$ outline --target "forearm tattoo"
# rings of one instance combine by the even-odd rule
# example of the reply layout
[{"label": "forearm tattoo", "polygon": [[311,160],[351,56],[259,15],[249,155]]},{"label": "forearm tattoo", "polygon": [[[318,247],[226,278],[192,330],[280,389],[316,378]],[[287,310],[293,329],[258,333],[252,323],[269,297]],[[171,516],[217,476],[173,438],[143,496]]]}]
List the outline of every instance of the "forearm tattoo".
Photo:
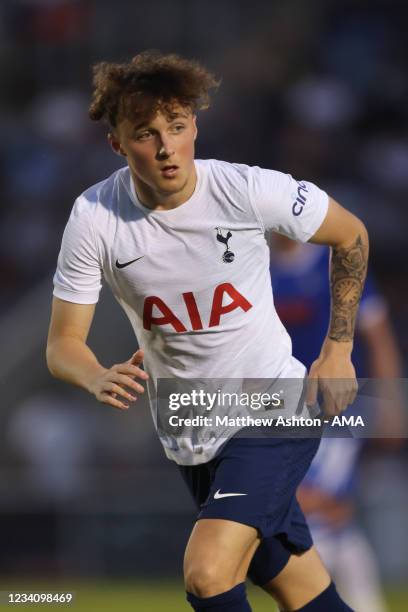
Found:
[{"label": "forearm tattoo", "polygon": [[331,339],[341,342],[347,342],[353,340],[356,316],[365,280],[367,268],[367,247],[359,235],[354,244],[347,248],[332,249],[330,270],[331,304],[330,324],[328,334]]}]

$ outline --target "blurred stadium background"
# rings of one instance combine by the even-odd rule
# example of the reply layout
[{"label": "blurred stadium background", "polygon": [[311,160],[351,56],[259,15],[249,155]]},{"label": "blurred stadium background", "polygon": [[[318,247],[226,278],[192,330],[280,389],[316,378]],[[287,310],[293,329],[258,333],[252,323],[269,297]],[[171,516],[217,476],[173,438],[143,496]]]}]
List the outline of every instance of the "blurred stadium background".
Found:
[{"label": "blurred stadium background", "polygon": [[[364,219],[371,233],[373,270],[386,297],[404,357],[408,349],[407,210],[408,182],[408,55],[406,29],[408,7],[405,1],[289,0],[221,0],[206,4],[197,0],[2,0],[0,4],[0,129],[0,271],[2,282],[0,317],[2,401],[0,439],[0,589],[69,585],[77,592],[77,610],[185,610],[181,575],[182,551],[194,519],[193,505],[175,469],[164,457],[152,427],[147,404],[143,401],[125,415],[97,404],[84,393],[52,380],[45,367],[44,351],[54,270],[62,232],[75,197],[83,190],[112,172],[124,162],[110,152],[103,128],[87,120],[91,65],[98,60],[122,60],[147,48],[178,52],[203,61],[224,80],[211,109],[199,117],[198,157],[213,157],[283,170],[299,178],[312,180]],[[391,612],[407,610],[408,536],[407,446],[394,451],[370,452],[364,457],[359,502],[360,519],[378,556]],[[128,323],[106,290],[99,305],[90,343],[105,364],[126,359],[136,348]],[[274,609],[269,600],[251,590],[258,611]]]}]

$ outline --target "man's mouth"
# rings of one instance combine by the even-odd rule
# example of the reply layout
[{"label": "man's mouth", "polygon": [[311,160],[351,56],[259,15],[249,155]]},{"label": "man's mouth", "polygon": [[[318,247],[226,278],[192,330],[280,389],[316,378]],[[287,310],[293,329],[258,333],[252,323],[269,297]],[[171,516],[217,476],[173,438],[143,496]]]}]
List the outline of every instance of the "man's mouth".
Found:
[{"label": "man's mouth", "polygon": [[170,165],[170,164],[161,168],[161,172],[163,176],[170,178],[174,176],[179,168],[178,167],[177,165]]}]

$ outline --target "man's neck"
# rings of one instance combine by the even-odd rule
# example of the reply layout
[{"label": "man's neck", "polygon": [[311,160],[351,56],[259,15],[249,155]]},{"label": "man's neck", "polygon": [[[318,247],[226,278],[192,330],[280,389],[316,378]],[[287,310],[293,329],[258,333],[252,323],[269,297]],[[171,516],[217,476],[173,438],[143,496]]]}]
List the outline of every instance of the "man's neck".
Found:
[{"label": "man's neck", "polygon": [[170,210],[179,207],[191,198],[195,190],[197,181],[197,174],[194,162],[192,170],[183,186],[177,192],[166,192],[155,190],[135,176],[131,169],[130,169],[135,191],[138,199],[144,207],[157,211],[164,210]]}]

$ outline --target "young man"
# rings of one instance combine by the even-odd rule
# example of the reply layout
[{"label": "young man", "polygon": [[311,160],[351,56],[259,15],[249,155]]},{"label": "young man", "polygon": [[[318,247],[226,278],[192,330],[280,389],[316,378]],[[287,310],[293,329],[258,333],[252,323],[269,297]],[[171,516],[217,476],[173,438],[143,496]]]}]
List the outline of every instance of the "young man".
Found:
[{"label": "young man", "polygon": [[[303,379],[306,368],[291,356],[291,342],[274,309],[269,272],[269,251],[263,234],[269,228],[299,240],[328,244],[333,248],[331,271],[332,302],[330,326],[319,357],[312,367],[307,402],[313,406],[320,386],[327,414],[337,414],[353,401],[356,391],[355,371],[350,359],[356,312],[366,272],[368,238],[363,224],[311,183],[294,181],[290,176],[278,172],[211,160],[194,160],[194,142],[197,136],[196,111],[208,106],[209,90],[217,85],[214,77],[198,64],[173,55],[146,53],[125,64],[100,64],[95,67],[95,89],[90,111],[91,119],[108,121],[110,143],[114,151],[124,156],[128,165],[83,193],[76,202],[64,234],[55,280],[54,299],[47,351],[49,369],[55,376],[86,389],[102,402],[125,411],[143,389],[140,381],[147,381],[150,400],[154,404],[158,378],[193,379]],[[314,548],[308,530],[294,494],[318,447],[316,439],[226,439],[217,435],[205,444],[162,436],[167,456],[176,461],[201,510],[186,550],[184,569],[188,601],[195,610],[247,612],[249,608],[244,583],[247,574],[275,598],[282,610],[346,610]],[[141,347],[126,363],[103,367],[86,343],[103,276],[129,317]],[[344,380],[336,388],[328,382],[331,378]],[[299,408],[306,410],[299,393]]]}]

